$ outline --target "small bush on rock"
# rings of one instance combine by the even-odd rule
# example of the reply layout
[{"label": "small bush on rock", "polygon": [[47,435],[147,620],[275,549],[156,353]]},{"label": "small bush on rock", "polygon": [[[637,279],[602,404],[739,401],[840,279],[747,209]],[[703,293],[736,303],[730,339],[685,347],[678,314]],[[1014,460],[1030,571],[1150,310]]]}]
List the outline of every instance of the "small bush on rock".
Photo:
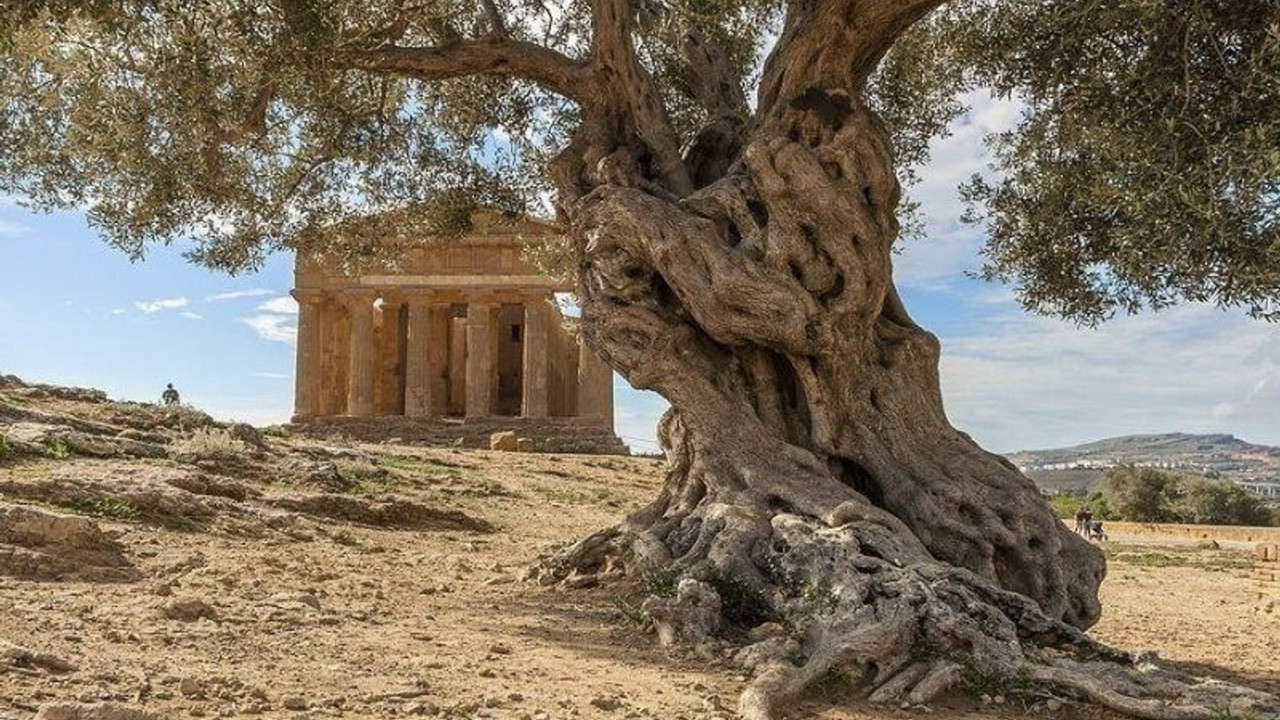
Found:
[{"label": "small bush on rock", "polygon": [[277,424],[273,424],[262,428],[259,431],[262,436],[277,438],[286,438],[289,434],[287,429],[282,426]]},{"label": "small bush on rock", "polygon": [[96,517],[103,517],[124,520],[132,520],[137,518],[140,512],[126,500],[119,500],[105,495],[91,500],[87,499],[76,503],[72,507],[79,512]]},{"label": "small bush on rock", "polygon": [[45,452],[51,458],[60,460],[69,458],[74,454],[73,450],[66,440],[60,437],[53,437],[45,441]]},{"label": "small bush on rock", "polygon": [[246,445],[222,428],[198,428],[189,437],[175,443],[174,452],[175,456],[184,460],[229,460],[237,458],[247,451]]}]

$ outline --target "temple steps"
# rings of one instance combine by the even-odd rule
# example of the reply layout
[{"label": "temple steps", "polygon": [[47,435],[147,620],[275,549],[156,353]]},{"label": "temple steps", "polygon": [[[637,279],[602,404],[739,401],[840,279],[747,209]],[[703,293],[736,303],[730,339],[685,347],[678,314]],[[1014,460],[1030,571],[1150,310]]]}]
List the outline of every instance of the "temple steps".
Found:
[{"label": "temple steps", "polygon": [[532,452],[554,453],[628,455],[630,450],[610,428],[586,422],[578,418],[550,418],[494,417],[464,420],[454,418],[428,419],[399,416],[353,417],[342,416],[317,418],[288,425],[291,431],[305,436],[321,438],[345,437],[352,440],[370,442],[393,442],[434,447],[458,447],[474,449],[489,449],[492,434],[509,430],[515,433],[517,438],[529,440]]}]

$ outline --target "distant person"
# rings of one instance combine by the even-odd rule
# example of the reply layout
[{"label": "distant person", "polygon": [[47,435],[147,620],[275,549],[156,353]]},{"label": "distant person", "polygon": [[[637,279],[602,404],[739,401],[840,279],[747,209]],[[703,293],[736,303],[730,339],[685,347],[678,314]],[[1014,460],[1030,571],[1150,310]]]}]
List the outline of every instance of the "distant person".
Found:
[{"label": "distant person", "polygon": [[1081,506],[1076,513],[1076,523],[1075,532],[1086,537],[1090,537],[1092,528],[1093,518],[1092,513],[1088,506]]},{"label": "distant person", "polygon": [[168,383],[161,396],[163,404],[167,406],[180,404],[180,398],[179,393],[174,387],[173,383]]},{"label": "distant person", "polygon": [[1103,542],[1109,540],[1104,530],[1102,520],[1094,520],[1090,522],[1089,527],[1088,540]]}]

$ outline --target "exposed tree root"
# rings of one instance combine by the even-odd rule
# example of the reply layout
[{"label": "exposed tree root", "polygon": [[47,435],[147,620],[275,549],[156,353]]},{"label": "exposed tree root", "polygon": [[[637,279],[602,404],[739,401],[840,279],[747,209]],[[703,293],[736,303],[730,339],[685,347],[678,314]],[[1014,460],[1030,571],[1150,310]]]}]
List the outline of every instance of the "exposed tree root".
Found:
[{"label": "exposed tree root", "polygon": [[[654,533],[626,525],[597,533],[547,561],[543,570],[558,578],[571,572],[592,573],[631,557],[628,570],[664,577],[644,606],[664,644],[692,645],[719,655],[730,649],[733,661],[753,676],[740,698],[738,711],[743,720],[771,720],[808,691],[838,677],[851,684],[868,702],[920,705],[956,690],[999,694],[1029,702],[1043,696],[1069,696],[1132,716],[1157,720],[1209,720],[1226,717],[1280,718],[1280,698],[1241,686],[1189,676],[1160,666],[1153,657],[1135,658],[1097,642],[1077,628],[1046,616],[1031,599],[999,588],[975,573],[932,560],[909,535],[904,537],[871,518],[852,519],[834,526],[816,518],[781,512],[760,523],[768,509],[741,505],[706,507],[694,547],[682,555],[663,542],[670,565],[655,569],[645,558],[656,556]],[[723,541],[738,546],[749,536],[750,566],[720,566],[707,559]]]}]

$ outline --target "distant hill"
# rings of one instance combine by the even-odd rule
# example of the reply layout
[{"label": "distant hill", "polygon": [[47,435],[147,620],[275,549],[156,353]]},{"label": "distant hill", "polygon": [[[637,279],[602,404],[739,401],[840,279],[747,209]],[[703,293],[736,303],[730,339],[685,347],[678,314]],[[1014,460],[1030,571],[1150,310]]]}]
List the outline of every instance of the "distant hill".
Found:
[{"label": "distant hill", "polygon": [[1065,490],[1091,488],[1100,480],[1107,469],[1125,465],[1157,467],[1187,475],[1220,477],[1250,486],[1280,484],[1280,447],[1251,444],[1229,434],[1206,434],[1168,433],[1145,435],[1131,435],[1100,440],[1066,448],[1021,451],[1008,454],[1007,458],[1043,488]]}]

